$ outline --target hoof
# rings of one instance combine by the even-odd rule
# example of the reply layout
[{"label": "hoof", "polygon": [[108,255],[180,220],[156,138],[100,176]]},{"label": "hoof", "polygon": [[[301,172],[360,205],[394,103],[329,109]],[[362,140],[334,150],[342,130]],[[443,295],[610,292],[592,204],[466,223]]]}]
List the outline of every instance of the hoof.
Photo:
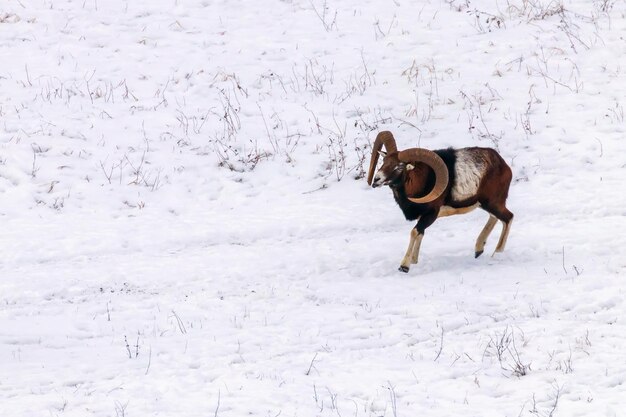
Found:
[{"label": "hoof", "polygon": [[479,252],[475,252],[475,258],[477,258],[485,251],[477,251]]},{"label": "hoof", "polygon": [[402,272],[407,273],[409,272],[409,267],[405,266],[401,266],[397,269]]}]

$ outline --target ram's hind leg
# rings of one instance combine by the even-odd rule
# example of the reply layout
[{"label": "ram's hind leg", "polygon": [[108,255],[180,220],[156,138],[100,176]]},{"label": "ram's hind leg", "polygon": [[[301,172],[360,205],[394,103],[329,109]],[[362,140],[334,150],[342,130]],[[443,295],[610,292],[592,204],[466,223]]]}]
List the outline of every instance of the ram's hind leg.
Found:
[{"label": "ram's hind leg", "polygon": [[513,218],[513,214],[505,206],[501,209],[497,209],[490,212],[501,221],[503,225],[501,234],[498,243],[492,256],[496,253],[501,252],[504,250],[510,229],[512,222]]},{"label": "ram's hind leg", "polygon": [[505,207],[503,203],[499,205],[493,204],[489,204],[489,202],[482,203],[482,208],[488,212],[491,215],[487,223],[483,229],[477,240],[475,250],[476,257],[480,256],[484,248],[485,243],[496,222],[496,219],[502,222],[503,226],[498,243],[492,256],[499,252],[503,251],[505,247],[513,217],[513,214]]},{"label": "ram's hind leg", "polygon": [[502,220],[503,226],[499,241],[494,252],[494,254],[498,252],[502,252],[504,250],[512,222],[513,218],[513,214],[509,212],[511,217],[507,220],[509,221]]},{"label": "ram's hind leg", "polygon": [[489,218],[486,224],[481,232],[478,237],[475,244],[475,258],[478,258],[484,251],[484,247],[488,238],[494,227],[497,222],[497,218],[494,215],[490,214]]}]

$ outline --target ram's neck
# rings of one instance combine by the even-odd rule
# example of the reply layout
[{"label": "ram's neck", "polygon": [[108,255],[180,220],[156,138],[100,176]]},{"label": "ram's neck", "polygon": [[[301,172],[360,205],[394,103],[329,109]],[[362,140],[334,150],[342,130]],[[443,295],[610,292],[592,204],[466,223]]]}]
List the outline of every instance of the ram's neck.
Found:
[{"label": "ram's neck", "polygon": [[419,206],[413,203],[408,200],[404,184],[392,188],[394,199],[401,209],[404,215],[407,220],[416,220],[421,214],[421,210],[419,210]]},{"label": "ram's neck", "polygon": [[424,196],[434,184],[434,175],[428,172],[428,168],[422,164],[417,164],[414,170],[409,171],[405,173],[402,180],[398,186],[391,187],[393,191],[395,201],[397,202],[407,220],[415,220],[427,211],[429,211],[429,206],[425,204],[416,204],[408,200],[408,196],[415,198]]}]

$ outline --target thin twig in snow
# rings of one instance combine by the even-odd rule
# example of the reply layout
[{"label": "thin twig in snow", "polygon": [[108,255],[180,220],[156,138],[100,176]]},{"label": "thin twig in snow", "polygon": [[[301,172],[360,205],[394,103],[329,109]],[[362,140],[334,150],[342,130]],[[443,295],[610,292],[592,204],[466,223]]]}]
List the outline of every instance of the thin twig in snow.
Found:
[{"label": "thin twig in snow", "polygon": [[438,352],[434,360],[435,361],[437,361],[440,356],[440,355],[442,352],[443,347],[444,329],[442,325],[441,334],[440,343],[440,347]]},{"label": "thin twig in snow", "polygon": [[313,367],[313,365],[318,355],[317,351],[311,361],[310,365],[305,375],[310,375],[311,370]]}]

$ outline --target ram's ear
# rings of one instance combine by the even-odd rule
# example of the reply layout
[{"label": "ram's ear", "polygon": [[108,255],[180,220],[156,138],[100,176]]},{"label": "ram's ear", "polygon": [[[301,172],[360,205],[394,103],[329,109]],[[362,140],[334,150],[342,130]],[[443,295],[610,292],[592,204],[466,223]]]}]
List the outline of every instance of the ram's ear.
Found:
[{"label": "ram's ear", "polygon": [[415,167],[411,164],[407,164],[406,166],[406,170],[409,171],[414,169]]},{"label": "ram's ear", "polygon": [[383,151],[379,150],[378,152],[380,156],[384,157],[382,158],[386,157],[387,153]]}]

